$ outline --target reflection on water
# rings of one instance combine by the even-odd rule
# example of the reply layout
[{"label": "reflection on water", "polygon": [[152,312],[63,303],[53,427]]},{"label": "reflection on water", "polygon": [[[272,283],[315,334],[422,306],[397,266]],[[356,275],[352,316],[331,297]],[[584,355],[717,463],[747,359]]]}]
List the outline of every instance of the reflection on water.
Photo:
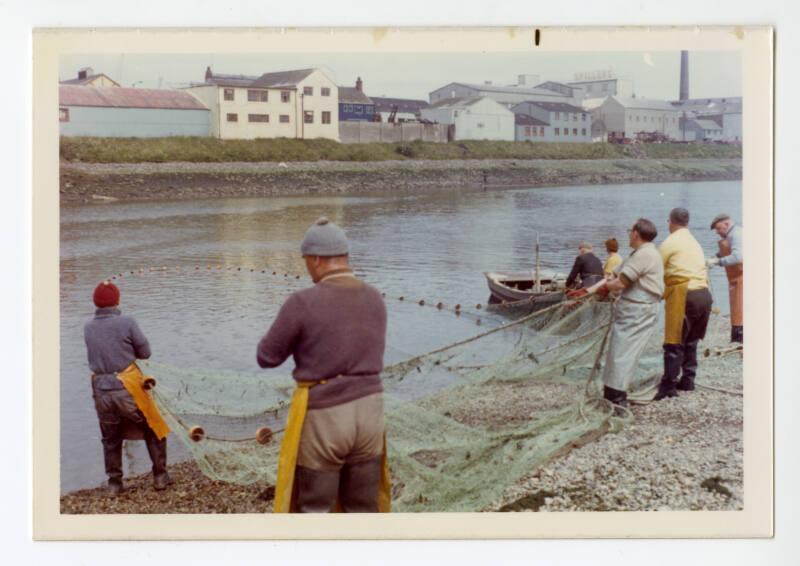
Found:
[{"label": "reflection on water", "polygon": [[[691,228],[708,255],[715,253],[717,236],[707,228],[711,218],[723,210],[741,218],[741,182],[706,182],[696,183],[643,184],[503,190],[490,192],[446,190],[425,194],[383,194],[367,197],[319,196],[156,203],[118,203],[61,208],[61,465],[62,491],[97,485],[104,479],[99,431],[92,403],[83,340],[83,323],[92,315],[91,292],[98,280],[121,272],[122,310],[135,316],[152,343],[155,361],[192,367],[217,368],[258,375],[254,347],[288,294],[310,284],[298,251],[305,229],[322,214],[344,227],[351,240],[351,256],[358,274],[387,294],[390,322],[386,360],[390,363],[478,332],[474,317],[458,317],[412,304],[416,299],[466,305],[485,303],[488,293],[482,272],[490,270],[522,270],[532,268],[536,230],[541,236],[541,265],[568,271],[582,239],[595,243],[597,256],[606,259],[602,241],[614,236],[622,243],[621,254],[628,254],[626,229],[641,215],[654,221],[660,231],[657,244],[667,235],[666,220],[669,210],[679,205],[691,210]],[[728,312],[724,271],[712,270],[712,284],[718,307]],[[146,453],[134,442],[135,471],[148,470]],[[171,461],[185,456],[175,440],[170,442]],[[276,371],[290,373],[291,363]],[[402,295],[410,299],[401,303],[395,298]],[[480,330],[493,323],[489,316]],[[150,267],[168,268],[150,273]]]}]

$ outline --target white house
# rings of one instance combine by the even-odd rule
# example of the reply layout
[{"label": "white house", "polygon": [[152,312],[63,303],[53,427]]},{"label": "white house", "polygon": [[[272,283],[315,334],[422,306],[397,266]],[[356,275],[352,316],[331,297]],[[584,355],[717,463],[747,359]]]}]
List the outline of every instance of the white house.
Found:
[{"label": "white house", "polygon": [[684,128],[685,130],[685,141],[719,141],[723,139],[723,127],[716,120],[705,118],[696,118],[692,119],[686,119]]},{"label": "white house", "polygon": [[[546,124],[547,127],[540,125],[536,141],[559,142],[577,142],[590,143],[592,139],[592,117],[583,108],[561,102],[549,102],[527,101],[513,106],[512,111],[518,115],[526,115]],[[527,134],[520,138],[518,134],[517,139],[528,139]],[[528,131],[523,129],[523,135]],[[530,131],[535,134],[535,129]]]},{"label": "white house", "polygon": [[420,109],[422,118],[429,121],[444,124],[451,124],[455,126],[454,140],[496,140],[515,141],[515,122],[514,113],[501,104],[487,97],[445,99],[433,104],[428,108]]},{"label": "white house", "polygon": [[665,101],[640,98],[628,98],[609,96],[603,100],[603,103],[592,110],[592,118],[603,122],[610,136],[635,139],[638,132],[645,132],[650,133],[657,132],[675,140],[681,140],[680,117],[682,113],[671,104]]},{"label": "white house", "polygon": [[307,69],[268,73],[258,76],[214,74],[208,67],[204,82],[190,86],[186,89],[206,104],[211,111],[211,135],[222,139],[291,138],[326,138],[338,140],[338,86],[320,69]]}]

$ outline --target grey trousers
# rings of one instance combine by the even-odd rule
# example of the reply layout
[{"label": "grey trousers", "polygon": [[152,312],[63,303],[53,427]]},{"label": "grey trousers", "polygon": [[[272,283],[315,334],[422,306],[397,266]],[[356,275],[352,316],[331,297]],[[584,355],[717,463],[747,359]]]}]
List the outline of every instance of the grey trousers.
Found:
[{"label": "grey trousers", "polygon": [[343,512],[370,513],[378,512],[378,497],[381,475],[384,431],[383,400],[381,392],[340,405],[328,408],[309,410],[303,425],[295,475],[295,508],[300,513],[330,512],[338,499]]},{"label": "grey trousers", "polygon": [[155,478],[167,473],[166,462],[167,457],[166,448],[166,438],[159,440],[147,423],[130,394],[124,389],[106,390],[94,389],[94,399],[100,427],[104,452],[105,470],[110,483],[120,483],[123,477],[122,464],[122,446],[126,430],[134,427],[139,429],[144,440],[152,463],[152,471]]}]

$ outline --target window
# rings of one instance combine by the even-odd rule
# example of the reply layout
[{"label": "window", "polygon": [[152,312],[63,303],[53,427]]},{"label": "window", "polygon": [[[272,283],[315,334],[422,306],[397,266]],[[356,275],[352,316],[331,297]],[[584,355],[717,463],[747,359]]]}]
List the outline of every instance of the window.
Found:
[{"label": "window", "polygon": [[573,128],[572,133],[573,131],[573,135],[577,136],[578,135],[578,131],[577,128]]},{"label": "window", "polygon": [[581,120],[585,122],[586,120],[587,115],[585,114],[581,114]]},{"label": "window", "polygon": [[569,134],[569,128],[564,128],[563,133],[564,136],[568,136]]},{"label": "window", "polygon": [[225,101],[234,101],[234,89],[230,88],[225,88],[223,91],[223,96]]},{"label": "window", "polygon": [[529,126],[525,126],[524,129],[525,136],[531,136],[531,127]]},{"label": "window", "polygon": [[607,92],[608,90],[608,83],[602,83],[601,87],[603,92]]},{"label": "window", "polygon": [[321,96],[330,96],[330,88],[326,87],[321,87],[321,93],[320,91]]},{"label": "window", "polygon": [[312,111],[304,111],[304,123],[307,124],[313,124],[314,122],[314,112]]},{"label": "window", "polygon": [[543,136],[545,135],[545,131],[544,127],[540,127],[540,134],[538,135]]},{"label": "window", "polygon": [[331,112],[327,111],[322,111],[321,116],[321,120],[322,124],[331,124]]},{"label": "window", "polygon": [[582,128],[581,130],[581,134],[582,136],[586,136],[586,128]]},{"label": "window", "polygon": [[353,105],[353,113],[358,114],[362,114],[363,110],[363,109],[362,105]]},{"label": "window", "polygon": [[238,122],[238,114],[234,113],[227,113],[226,118],[228,123],[229,122]]},{"label": "window", "polygon": [[555,115],[555,120],[560,120],[560,112],[556,112]]},{"label": "window", "polygon": [[248,90],[247,92],[248,102],[268,102],[268,92],[260,90]]},{"label": "window", "polygon": [[578,115],[576,114],[572,114],[572,120],[573,122],[577,121],[578,117]]},{"label": "window", "polygon": [[62,122],[69,122],[70,120],[69,113],[69,109],[67,108],[60,108],[59,111],[59,121]]},{"label": "window", "polygon": [[290,123],[290,119],[289,115],[280,115],[279,119],[280,123]]},{"label": "window", "polygon": [[306,96],[313,96],[313,87],[309,86],[307,86],[303,88],[303,94]]},{"label": "window", "polygon": [[555,128],[554,130],[554,134],[555,136],[559,136],[560,134],[560,128]]},{"label": "window", "polygon": [[290,98],[291,94],[289,91],[281,91],[281,102],[286,103],[290,102]]},{"label": "window", "polygon": [[269,114],[248,114],[248,122],[269,123]]}]

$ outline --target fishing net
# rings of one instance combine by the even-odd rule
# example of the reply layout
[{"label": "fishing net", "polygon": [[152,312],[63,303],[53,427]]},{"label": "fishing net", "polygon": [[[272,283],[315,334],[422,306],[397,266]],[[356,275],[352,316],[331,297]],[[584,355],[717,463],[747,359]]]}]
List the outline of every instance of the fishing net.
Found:
[{"label": "fishing net", "polygon": [[[466,321],[482,317],[484,326],[472,326],[469,337],[387,366],[382,374],[385,391],[385,416],[392,482],[393,512],[488,510],[514,482],[590,436],[619,429],[631,416],[602,400],[601,368],[614,302],[591,299],[575,302],[565,302],[531,313],[517,305],[501,305],[503,314],[457,312]],[[274,483],[282,433],[294,384],[290,376],[203,371],[147,362],[143,369],[159,381],[153,395],[176,436],[185,444],[204,474],[213,479],[240,484]],[[661,325],[654,331],[631,382],[632,396],[652,388],[661,371]],[[256,430],[267,428],[274,434],[264,445],[256,440]]]}]

